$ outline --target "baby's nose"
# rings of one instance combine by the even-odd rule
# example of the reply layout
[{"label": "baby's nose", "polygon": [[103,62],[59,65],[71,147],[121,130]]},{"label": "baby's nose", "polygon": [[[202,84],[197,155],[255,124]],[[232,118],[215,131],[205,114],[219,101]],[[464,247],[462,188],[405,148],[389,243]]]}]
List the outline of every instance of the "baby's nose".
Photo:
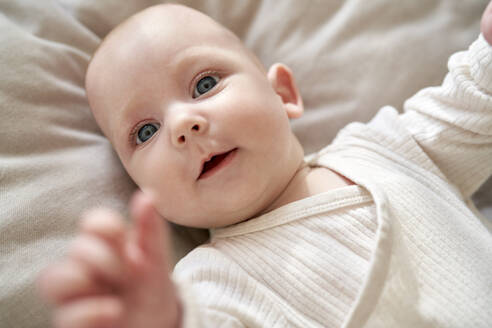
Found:
[{"label": "baby's nose", "polygon": [[172,134],[172,140],[173,144],[177,147],[183,147],[188,143],[194,138],[205,133],[208,128],[208,122],[203,116],[183,113],[177,117],[173,125]]}]

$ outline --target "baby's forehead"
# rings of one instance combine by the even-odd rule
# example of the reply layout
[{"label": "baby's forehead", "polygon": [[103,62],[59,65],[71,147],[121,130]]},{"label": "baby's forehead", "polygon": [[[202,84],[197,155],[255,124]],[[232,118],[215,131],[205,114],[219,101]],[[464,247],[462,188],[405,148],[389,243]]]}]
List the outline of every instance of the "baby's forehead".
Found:
[{"label": "baby's forehead", "polygon": [[190,23],[188,17],[170,17],[166,14],[161,16],[152,14],[150,20],[136,19],[126,22],[117,28],[105,39],[93,58],[90,66],[99,66],[98,73],[94,76],[99,77],[103,74],[117,74],[122,66],[129,67],[133,65],[158,62],[172,65],[174,59],[179,54],[185,52],[190,48],[198,48],[207,46],[222,50],[226,49],[235,52],[239,55],[249,55],[240,40],[231,32],[203,14],[197,14],[200,19],[193,19]]},{"label": "baby's forehead", "polygon": [[87,80],[95,80],[106,74],[113,74],[113,67],[118,71],[121,65],[129,66],[138,59],[144,59],[158,53],[161,58],[165,55],[171,57],[181,50],[194,46],[204,44],[213,45],[217,47],[238,48],[239,39],[232,33],[207,16],[189,8],[175,5],[158,5],[150,8],[131,17],[111,31],[98,48],[91,61],[87,74]]},{"label": "baby's forehead", "polygon": [[129,68],[133,65],[138,65],[155,62],[171,65],[176,55],[190,48],[199,48],[199,46],[209,46],[218,49],[225,49],[235,52],[239,55],[251,56],[242,43],[233,33],[203,14],[179,7],[171,6],[173,15],[166,9],[168,5],[152,10],[144,15],[132,17],[119,26],[108,35],[94,55],[88,70],[87,80],[105,80],[102,75],[113,75],[121,73],[121,68]]},{"label": "baby's forehead", "polygon": [[163,5],[153,7],[129,18],[112,31],[107,39],[113,39],[112,45],[121,46],[122,43],[132,44],[142,48],[159,44],[165,43],[168,48],[172,49],[179,45],[186,46],[196,44],[213,42],[222,43],[226,45],[240,40],[233,33],[209,17],[195,10],[186,7],[173,5]]}]

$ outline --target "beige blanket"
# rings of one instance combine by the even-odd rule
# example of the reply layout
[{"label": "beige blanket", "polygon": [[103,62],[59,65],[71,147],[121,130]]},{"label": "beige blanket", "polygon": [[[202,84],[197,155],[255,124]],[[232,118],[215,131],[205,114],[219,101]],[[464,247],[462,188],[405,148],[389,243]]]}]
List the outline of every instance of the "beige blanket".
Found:
[{"label": "beige blanket", "polygon": [[[49,327],[47,311],[34,292],[33,281],[40,269],[63,254],[69,241],[74,235],[81,212],[92,206],[105,205],[124,212],[128,198],[135,187],[123,170],[109,144],[101,134],[90,114],[83,87],[85,70],[92,53],[111,28],[134,12],[162,1],[148,0],[61,0],[55,1],[21,0],[2,0],[0,4],[0,148],[0,327]],[[445,73],[447,57],[455,51],[466,48],[478,35],[480,16],[488,0],[404,0],[352,1],[330,0],[276,0],[254,1],[189,0],[180,2],[204,11],[237,33],[258,55],[266,66],[279,61],[289,65],[297,78],[306,107],[305,116],[291,123],[308,154],[330,142],[340,128],[352,121],[368,121],[381,106],[389,104],[401,109],[404,101],[422,87],[439,84]],[[175,227],[176,260],[206,236],[205,232]],[[489,180],[489,187],[477,195],[476,202],[486,216],[492,217],[492,184]]]}]

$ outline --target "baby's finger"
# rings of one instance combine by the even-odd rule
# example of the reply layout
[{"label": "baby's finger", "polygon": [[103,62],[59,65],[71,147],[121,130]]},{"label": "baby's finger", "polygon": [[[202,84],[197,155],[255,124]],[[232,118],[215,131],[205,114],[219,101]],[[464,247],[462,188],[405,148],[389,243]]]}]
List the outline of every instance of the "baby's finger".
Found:
[{"label": "baby's finger", "polygon": [[84,233],[91,234],[103,239],[120,255],[123,254],[124,245],[126,234],[126,228],[124,220],[119,214],[111,210],[104,208],[95,208],[83,214],[80,224],[81,230]]},{"label": "baby's finger", "polygon": [[165,268],[169,268],[169,251],[171,246],[169,234],[167,225],[162,217],[158,214],[153,205],[151,200],[141,192],[136,192],[130,204],[132,216],[135,222],[137,244],[145,256],[155,261],[159,261],[159,265]]},{"label": "baby's finger", "polygon": [[90,274],[97,279],[114,287],[119,287],[125,281],[126,275],[125,268],[121,257],[105,240],[90,234],[81,234],[73,243],[68,254],[69,258],[80,263],[85,266]]},{"label": "baby's finger", "polygon": [[481,32],[488,43],[492,45],[492,1],[490,1],[482,16],[481,23]]},{"label": "baby's finger", "polygon": [[124,306],[119,298],[111,296],[98,296],[82,299],[68,303],[58,308],[54,313],[54,326],[57,328],[83,328],[106,327],[121,327],[123,315],[124,315]]},{"label": "baby's finger", "polygon": [[53,304],[59,304],[78,297],[83,297],[105,293],[109,291],[107,286],[96,283],[87,271],[85,267],[76,262],[67,260],[51,266],[43,271],[37,281],[37,286],[40,293],[47,301]]}]

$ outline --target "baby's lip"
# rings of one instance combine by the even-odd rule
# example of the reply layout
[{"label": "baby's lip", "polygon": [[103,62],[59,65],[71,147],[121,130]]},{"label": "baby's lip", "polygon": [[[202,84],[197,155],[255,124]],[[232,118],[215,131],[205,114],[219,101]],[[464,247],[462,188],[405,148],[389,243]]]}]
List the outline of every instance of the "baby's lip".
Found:
[{"label": "baby's lip", "polygon": [[200,169],[197,176],[196,180],[199,180],[203,174],[205,169],[206,169],[206,164],[215,157],[222,156],[224,156],[225,157],[220,159],[221,162],[227,155],[235,150],[237,150],[237,148],[232,148],[226,151],[223,151],[211,153],[206,157],[201,160]]}]

